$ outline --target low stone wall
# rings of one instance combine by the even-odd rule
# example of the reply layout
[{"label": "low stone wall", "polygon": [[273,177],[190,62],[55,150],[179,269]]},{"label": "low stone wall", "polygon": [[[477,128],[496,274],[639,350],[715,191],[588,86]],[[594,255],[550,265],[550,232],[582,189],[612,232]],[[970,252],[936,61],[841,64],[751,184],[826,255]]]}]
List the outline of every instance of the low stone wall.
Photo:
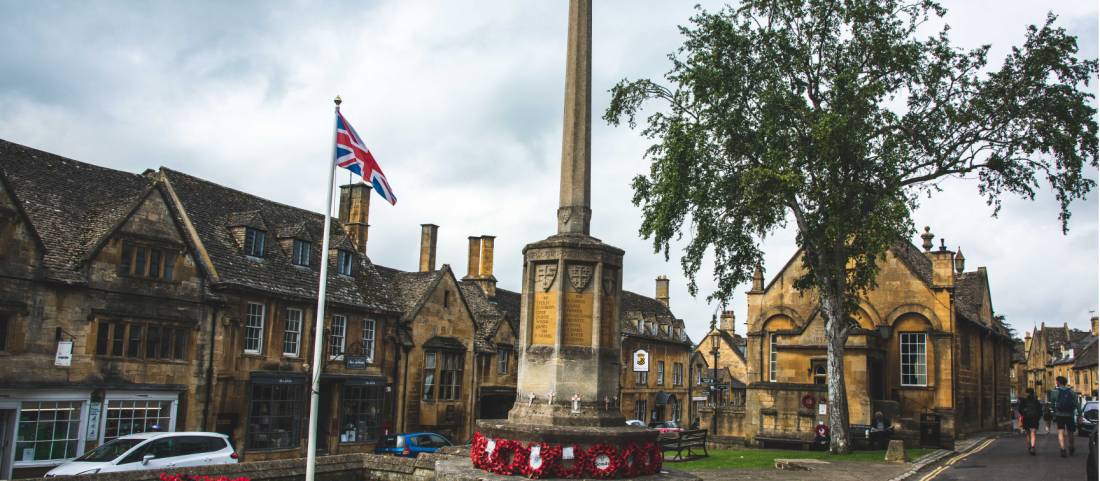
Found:
[{"label": "low stone wall", "polygon": [[[435,479],[435,461],[454,457],[446,454],[422,454],[416,459],[363,453],[317,457],[316,481],[425,481]],[[203,467],[147,470],[121,473],[108,473],[86,476],[69,476],[53,478],[59,481],[160,481],[160,473],[167,472],[171,474],[225,476],[229,478],[246,477],[254,481],[298,481],[303,479],[305,474],[305,458],[282,460],[262,461],[228,465]]]},{"label": "low stone wall", "polygon": [[705,429],[715,437],[745,438],[748,434],[746,431],[747,425],[745,408],[742,406],[734,407],[731,406],[727,407],[719,407],[717,415],[717,434],[713,435],[715,431],[712,426],[715,419],[713,407],[706,407],[700,408],[697,412],[700,422],[700,428]]}]

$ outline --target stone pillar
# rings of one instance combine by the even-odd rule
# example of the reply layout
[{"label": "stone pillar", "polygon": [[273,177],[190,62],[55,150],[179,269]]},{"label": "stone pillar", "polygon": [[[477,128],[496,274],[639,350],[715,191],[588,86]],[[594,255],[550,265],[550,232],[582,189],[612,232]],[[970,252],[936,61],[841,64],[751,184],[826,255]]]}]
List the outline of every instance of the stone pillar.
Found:
[{"label": "stone pillar", "polygon": [[570,0],[569,13],[564,118],[561,165],[560,200],[558,212],[558,234],[568,233],[589,235],[590,231],[591,165],[590,149],[591,139],[591,106],[590,102],[591,82],[591,0]]}]

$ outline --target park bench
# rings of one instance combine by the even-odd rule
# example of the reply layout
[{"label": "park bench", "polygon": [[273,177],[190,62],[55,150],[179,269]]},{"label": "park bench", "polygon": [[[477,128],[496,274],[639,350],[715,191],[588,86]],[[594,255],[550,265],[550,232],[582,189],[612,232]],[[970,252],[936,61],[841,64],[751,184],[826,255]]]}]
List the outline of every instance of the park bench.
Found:
[{"label": "park bench", "polygon": [[702,448],[704,452],[704,456],[709,456],[706,445],[707,441],[707,431],[702,429],[696,430],[686,430],[679,432],[676,436],[663,437],[659,439],[662,452],[673,451],[677,451],[674,460],[680,460],[684,459],[682,454],[685,449],[688,451],[688,457],[694,457],[693,448]]}]

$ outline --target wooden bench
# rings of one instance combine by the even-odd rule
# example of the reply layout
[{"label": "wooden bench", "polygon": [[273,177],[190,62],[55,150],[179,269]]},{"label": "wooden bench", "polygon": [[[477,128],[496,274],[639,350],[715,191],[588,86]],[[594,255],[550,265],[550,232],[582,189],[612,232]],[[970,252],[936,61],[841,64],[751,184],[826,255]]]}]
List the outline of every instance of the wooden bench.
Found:
[{"label": "wooden bench", "polygon": [[707,430],[700,429],[696,430],[685,430],[678,433],[678,435],[667,437],[663,437],[659,439],[662,452],[671,451],[677,451],[674,460],[683,460],[682,451],[687,449],[689,458],[694,457],[693,448],[702,448],[704,452],[704,456],[709,456],[706,445],[707,441]]}]

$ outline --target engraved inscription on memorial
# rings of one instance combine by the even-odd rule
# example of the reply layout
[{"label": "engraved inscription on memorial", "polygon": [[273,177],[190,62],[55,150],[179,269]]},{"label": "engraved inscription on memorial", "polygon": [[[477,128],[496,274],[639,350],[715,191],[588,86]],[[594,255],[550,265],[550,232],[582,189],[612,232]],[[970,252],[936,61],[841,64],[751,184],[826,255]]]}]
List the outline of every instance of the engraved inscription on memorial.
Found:
[{"label": "engraved inscription on memorial", "polygon": [[534,296],[534,305],[531,328],[532,332],[531,337],[531,345],[555,345],[555,341],[557,333],[557,292],[536,292]]},{"label": "engraved inscription on memorial", "polygon": [[584,293],[566,292],[565,301],[562,344],[573,346],[590,346],[592,342],[592,332],[594,297],[592,293]]}]

